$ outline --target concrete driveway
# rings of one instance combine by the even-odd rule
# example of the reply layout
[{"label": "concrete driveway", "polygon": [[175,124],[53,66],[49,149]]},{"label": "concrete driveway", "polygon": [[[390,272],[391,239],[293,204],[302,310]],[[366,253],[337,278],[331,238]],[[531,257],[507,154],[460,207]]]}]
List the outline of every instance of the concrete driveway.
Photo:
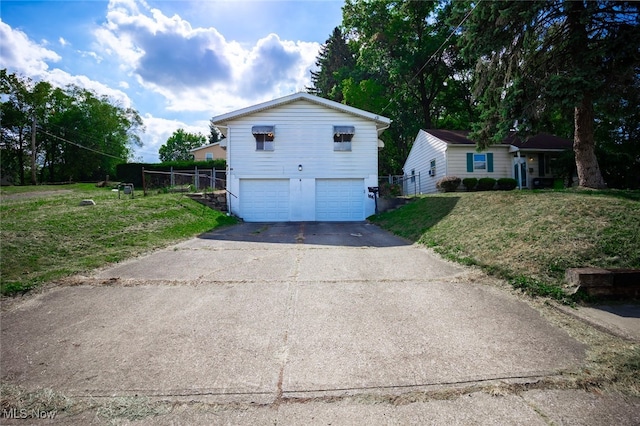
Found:
[{"label": "concrete driveway", "polygon": [[[639,423],[640,401],[601,398],[585,392],[556,389],[527,392],[525,396],[506,392],[498,399],[488,389],[505,389],[516,383],[540,383],[581,368],[587,348],[545,318],[537,309],[498,287],[477,282],[477,273],[440,259],[424,248],[410,244],[366,223],[331,224],[321,223],[263,224],[246,223],[208,233],[160,251],[110,267],[31,297],[2,314],[1,380],[30,389],[51,388],[74,400],[125,397],[149,397],[167,409],[160,416],[141,418],[141,423],[226,423],[283,424],[442,423],[477,424],[510,423],[545,424],[556,419],[575,419],[579,424]],[[61,422],[101,422],[106,420],[90,411],[57,419]],[[585,405],[597,411],[598,422],[585,421]]]}]

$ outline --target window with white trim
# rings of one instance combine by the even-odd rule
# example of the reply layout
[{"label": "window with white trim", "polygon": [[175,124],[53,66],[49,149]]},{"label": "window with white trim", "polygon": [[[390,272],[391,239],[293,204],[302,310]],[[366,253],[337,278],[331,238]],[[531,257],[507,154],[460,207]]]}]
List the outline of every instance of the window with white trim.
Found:
[{"label": "window with white trim", "polygon": [[430,162],[429,176],[435,177],[434,176],[436,175],[436,160],[434,159],[433,158]]},{"label": "window with white trim", "polygon": [[206,153],[205,154],[205,161],[212,161],[213,159],[213,153],[209,152],[208,152]]},{"label": "window with white trim", "polygon": [[355,133],[355,126],[334,126],[334,151],[351,151],[351,142],[353,137]]},{"label": "window with white trim", "polygon": [[274,126],[270,125],[257,125],[252,127],[252,133],[256,141],[256,151],[274,151],[274,138],[275,134],[274,130]]}]

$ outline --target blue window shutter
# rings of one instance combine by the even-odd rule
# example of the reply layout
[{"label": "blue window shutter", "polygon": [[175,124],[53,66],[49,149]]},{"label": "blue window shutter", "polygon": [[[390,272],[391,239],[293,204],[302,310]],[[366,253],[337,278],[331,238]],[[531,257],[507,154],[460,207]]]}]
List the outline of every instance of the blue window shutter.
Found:
[{"label": "blue window shutter", "polygon": [[472,173],[474,171],[473,154],[474,153],[467,153],[467,172],[468,172]]},{"label": "blue window shutter", "polygon": [[487,153],[487,171],[491,173],[491,172],[495,171],[493,169],[493,153]]}]

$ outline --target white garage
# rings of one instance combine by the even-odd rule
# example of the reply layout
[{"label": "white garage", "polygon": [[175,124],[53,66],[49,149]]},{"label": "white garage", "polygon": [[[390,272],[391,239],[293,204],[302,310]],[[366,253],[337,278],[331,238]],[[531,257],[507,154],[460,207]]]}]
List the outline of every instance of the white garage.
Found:
[{"label": "white garage", "polygon": [[228,212],[246,221],[255,222],[362,221],[375,212],[375,200],[369,197],[367,188],[378,186],[378,152],[384,146],[379,137],[392,124],[389,118],[303,92],[300,92],[214,117],[210,120],[224,136],[219,145],[226,149],[227,157],[226,183]]},{"label": "white garage", "polygon": [[360,221],[365,219],[364,212],[364,202],[366,197],[363,179],[316,179],[316,221]]},{"label": "white garage", "polygon": [[240,204],[243,220],[251,222],[280,222],[289,220],[290,203],[289,190],[289,179],[240,179]]}]

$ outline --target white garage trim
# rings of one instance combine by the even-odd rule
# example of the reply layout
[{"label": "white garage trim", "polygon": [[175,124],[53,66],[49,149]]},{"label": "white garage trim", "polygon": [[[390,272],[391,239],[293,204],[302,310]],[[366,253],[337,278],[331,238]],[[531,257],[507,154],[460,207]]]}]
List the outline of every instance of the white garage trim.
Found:
[{"label": "white garage trim", "polygon": [[289,179],[240,179],[240,215],[242,219],[248,222],[281,222],[290,220],[290,183]]},{"label": "white garage trim", "polygon": [[316,220],[321,221],[361,221],[365,219],[364,207],[366,195],[364,185],[364,179],[316,179]]}]

